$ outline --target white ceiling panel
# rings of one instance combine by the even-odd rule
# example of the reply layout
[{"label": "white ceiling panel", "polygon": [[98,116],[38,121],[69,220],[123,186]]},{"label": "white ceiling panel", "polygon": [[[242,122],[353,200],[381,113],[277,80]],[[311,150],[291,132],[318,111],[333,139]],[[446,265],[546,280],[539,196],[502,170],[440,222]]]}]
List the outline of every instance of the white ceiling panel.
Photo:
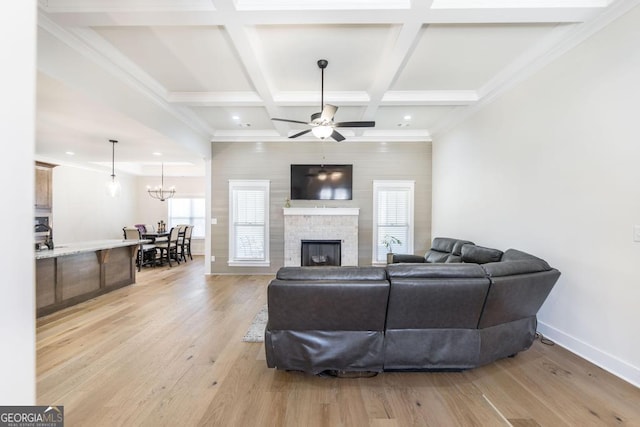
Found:
[{"label": "white ceiling panel", "polygon": [[415,48],[405,66],[393,86],[393,90],[478,90],[494,76],[524,53],[531,49],[555,28],[555,24],[541,24],[497,25],[489,24],[461,25],[431,25],[424,28]]},{"label": "white ceiling panel", "polygon": [[244,70],[228,40],[223,29],[219,27],[169,27],[97,27],[93,29],[120,51],[139,67],[162,85],[169,91],[197,92],[202,91],[237,91],[254,90]]},{"label": "white ceiling panel", "polygon": [[330,62],[325,70],[325,91],[365,91],[371,86],[381,60],[380,54],[381,48],[387,45],[387,40],[394,27],[383,25],[312,25],[308,26],[290,25],[288,26],[257,26],[258,46],[267,76],[275,91],[320,91],[321,83],[321,72],[317,65],[318,59],[326,59]]}]

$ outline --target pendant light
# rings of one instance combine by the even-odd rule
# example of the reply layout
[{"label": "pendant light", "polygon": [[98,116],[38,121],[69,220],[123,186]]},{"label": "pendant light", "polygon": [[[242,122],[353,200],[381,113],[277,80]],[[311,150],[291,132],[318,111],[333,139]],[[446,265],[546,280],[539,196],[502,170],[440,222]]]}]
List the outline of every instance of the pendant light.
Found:
[{"label": "pendant light", "polygon": [[115,198],[120,196],[121,190],[121,184],[117,179],[115,173],[115,144],[119,142],[116,140],[108,140],[112,145],[112,172],[110,180],[106,183],[106,190],[108,196]]},{"label": "pendant light", "polygon": [[150,196],[161,201],[165,201],[167,199],[174,197],[176,191],[174,185],[168,189],[164,189],[164,180],[163,163],[161,163],[161,185],[154,188],[153,189],[149,186],[147,186],[147,190]]}]

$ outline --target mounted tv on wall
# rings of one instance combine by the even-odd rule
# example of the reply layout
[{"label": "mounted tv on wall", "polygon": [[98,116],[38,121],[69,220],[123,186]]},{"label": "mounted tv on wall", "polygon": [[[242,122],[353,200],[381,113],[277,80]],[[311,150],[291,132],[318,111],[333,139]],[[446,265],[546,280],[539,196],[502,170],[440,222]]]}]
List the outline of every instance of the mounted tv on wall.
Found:
[{"label": "mounted tv on wall", "polygon": [[352,165],[324,165],[320,164],[310,165],[299,165],[291,164],[291,200],[352,200]]}]

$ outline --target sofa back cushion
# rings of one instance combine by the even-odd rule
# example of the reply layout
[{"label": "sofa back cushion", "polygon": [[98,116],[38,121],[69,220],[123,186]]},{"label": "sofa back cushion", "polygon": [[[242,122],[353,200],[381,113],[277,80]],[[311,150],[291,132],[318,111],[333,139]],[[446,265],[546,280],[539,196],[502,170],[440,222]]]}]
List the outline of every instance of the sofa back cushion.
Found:
[{"label": "sofa back cushion", "polygon": [[503,252],[499,250],[470,244],[464,244],[461,250],[461,254],[462,262],[468,263],[483,264],[492,262],[496,262],[500,261],[503,255]]},{"label": "sofa back cushion", "polygon": [[313,280],[349,281],[386,280],[386,272],[384,267],[368,267],[346,266],[318,266],[316,267],[283,267],[279,269],[276,275],[276,279],[281,280],[295,280],[300,281]]},{"label": "sofa back cushion", "polygon": [[[427,263],[461,262],[459,257],[461,256],[461,249],[465,244],[469,244],[473,245],[473,242],[453,238],[441,237],[437,237],[433,239],[431,248],[425,255],[425,259]],[[452,255],[456,256],[458,257],[452,257]]]},{"label": "sofa back cushion", "polygon": [[388,300],[389,284],[388,280],[348,281],[316,280],[275,280],[270,281],[267,291],[268,311],[268,329],[273,330],[322,331],[384,331],[386,309]]},{"label": "sofa back cushion", "polygon": [[387,312],[386,330],[406,329],[411,330],[436,329],[476,328],[489,287],[489,280],[480,266],[471,264],[396,264],[387,266],[390,283],[389,300]]},{"label": "sofa back cushion", "polygon": [[474,245],[474,243],[470,241],[466,240],[457,240],[455,243],[451,252],[454,255],[461,256],[462,252],[462,247],[465,245]]}]

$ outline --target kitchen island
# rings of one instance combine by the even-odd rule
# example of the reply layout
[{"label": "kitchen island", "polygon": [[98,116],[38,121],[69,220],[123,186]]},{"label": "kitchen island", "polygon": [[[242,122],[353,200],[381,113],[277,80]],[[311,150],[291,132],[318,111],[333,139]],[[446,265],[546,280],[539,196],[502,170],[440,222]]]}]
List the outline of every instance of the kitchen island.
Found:
[{"label": "kitchen island", "polygon": [[141,243],[146,241],[128,240],[102,240],[60,245],[51,250],[35,251],[36,279],[36,301],[37,317],[39,317],[87,300],[119,288],[135,283],[136,265],[137,252]]}]

